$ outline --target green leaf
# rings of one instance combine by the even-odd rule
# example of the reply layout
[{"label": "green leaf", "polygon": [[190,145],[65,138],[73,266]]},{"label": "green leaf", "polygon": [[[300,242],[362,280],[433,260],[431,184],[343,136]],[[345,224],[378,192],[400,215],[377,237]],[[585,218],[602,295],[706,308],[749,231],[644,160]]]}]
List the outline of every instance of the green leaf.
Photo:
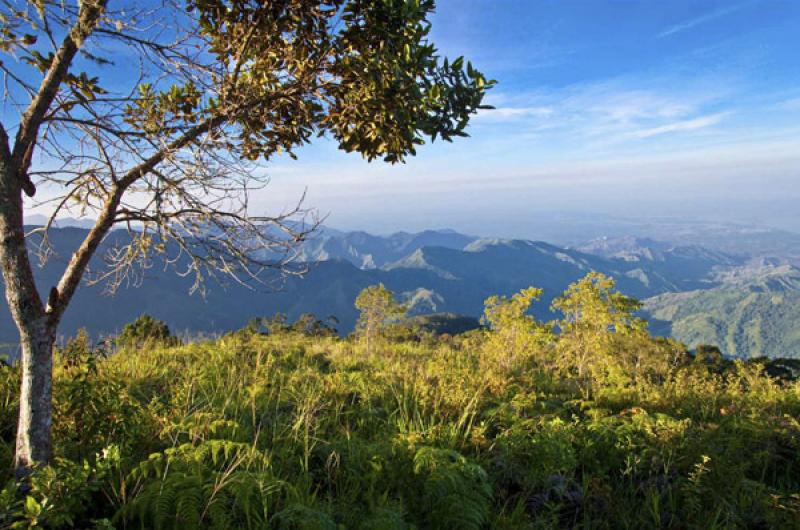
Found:
[{"label": "green leaf", "polygon": [[26,515],[33,517],[38,516],[41,512],[41,506],[39,502],[35,498],[31,496],[27,496],[25,502],[25,511]]}]

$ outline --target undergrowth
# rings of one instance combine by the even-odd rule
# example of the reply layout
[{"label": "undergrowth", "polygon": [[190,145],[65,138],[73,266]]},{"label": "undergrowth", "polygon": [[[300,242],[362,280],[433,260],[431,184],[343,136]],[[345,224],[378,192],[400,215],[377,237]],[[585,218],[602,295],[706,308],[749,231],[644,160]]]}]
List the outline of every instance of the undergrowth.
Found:
[{"label": "undergrowth", "polygon": [[7,485],[0,493],[0,524],[3,528],[232,529],[376,529],[703,528],[800,528],[800,384],[767,376],[760,365],[728,362],[723,366],[692,358],[677,344],[650,337],[639,324],[604,306],[613,326],[595,320],[583,327],[585,311],[547,326],[524,316],[531,297],[492,300],[490,328],[452,337],[384,333],[379,341],[372,335],[368,349],[362,340],[286,329],[266,335],[251,327],[213,341],[180,344],[152,341],[124,346],[110,356],[80,338],[58,352],[55,377],[54,461],[35,472],[26,492],[19,491],[11,476],[19,375],[16,367],[0,367],[0,452]]}]

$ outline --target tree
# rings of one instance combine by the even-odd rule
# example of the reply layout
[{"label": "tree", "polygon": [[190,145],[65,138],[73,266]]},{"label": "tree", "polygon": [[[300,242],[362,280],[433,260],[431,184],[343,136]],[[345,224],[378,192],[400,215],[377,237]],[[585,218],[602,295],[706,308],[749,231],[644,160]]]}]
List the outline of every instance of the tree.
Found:
[{"label": "tree", "polygon": [[177,345],[179,341],[171,332],[167,324],[160,320],[156,319],[149,315],[143,314],[133,321],[125,325],[116,340],[118,346],[137,349],[149,344],[161,344],[167,346],[172,346]]},{"label": "tree", "polygon": [[406,314],[406,308],[395,300],[393,293],[382,284],[370,286],[361,291],[355,301],[355,306],[360,312],[356,327],[356,331],[359,337],[363,338],[366,344],[366,352],[372,354],[376,344],[386,326],[401,319]]},{"label": "tree", "polygon": [[726,360],[721,350],[718,346],[706,344],[698,344],[695,348],[694,357],[694,361],[697,365],[703,367],[710,372],[723,373],[732,363]]},{"label": "tree", "polygon": [[544,291],[539,288],[529,287],[509,297],[493,296],[486,300],[483,320],[490,328],[490,332],[487,338],[486,346],[489,351],[499,356],[505,368],[511,368],[518,359],[526,359],[539,352],[552,340],[551,330],[548,326],[538,323],[535,318],[527,313],[532,302],[538,300]]},{"label": "tree", "polygon": [[552,305],[553,309],[561,312],[564,316],[557,323],[559,334],[557,345],[558,359],[561,369],[575,376],[578,384],[585,398],[592,397],[593,382],[618,365],[614,356],[614,343],[618,337],[644,330],[646,323],[633,314],[640,306],[639,302],[614,290],[615,280],[597,272],[590,272],[583,278],[571,284],[561,297],[557,298]]},{"label": "tree", "polygon": [[[195,277],[195,288],[202,288],[204,277],[226,276],[242,282],[260,279],[265,268],[285,270],[299,243],[316,224],[298,222],[302,204],[273,216],[254,216],[248,207],[248,192],[266,181],[256,165],[282,152],[294,156],[296,148],[319,136],[329,137],[346,151],[393,163],[402,161],[427,139],[463,137],[470,116],[480,108],[484,92],[493,84],[461,58],[443,61],[428,38],[433,0],[276,0],[167,0],[152,3],[129,0],[9,0],[0,4],[0,67],[7,83],[0,136],[0,257],[8,304],[20,333],[22,382],[16,460],[19,473],[50,459],[52,344],[61,318],[87,270],[92,281],[108,280],[110,288],[141,279],[141,270],[159,260]],[[38,258],[48,258],[47,232],[56,216],[69,212],[96,217],[95,224],[70,258],[56,286],[36,286],[31,265],[31,245],[24,228],[24,211],[32,205],[51,208],[51,222],[39,230]],[[116,224],[128,228],[130,238],[105,256],[109,267],[88,271],[99,246]]]},{"label": "tree", "polygon": [[291,330],[308,336],[317,337],[334,337],[337,333],[336,327],[338,320],[333,314],[324,320],[318,319],[313,313],[302,313],[290,327]]}]

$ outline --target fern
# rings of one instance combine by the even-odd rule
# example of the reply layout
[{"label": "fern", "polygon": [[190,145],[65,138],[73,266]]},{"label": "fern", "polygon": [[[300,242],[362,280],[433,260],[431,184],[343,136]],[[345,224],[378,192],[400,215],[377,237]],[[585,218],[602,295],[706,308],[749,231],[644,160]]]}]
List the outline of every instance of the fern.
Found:
[{"label": "fern", "polygon": [[378,508],[365,520],[358,526],[358,530],[408,530],[412,527],[404,520],[402,513],[389,508]]},{"label": "fern", "polygon": [[414,473],[423,479],[423,497],[421,501],[424,508],[422,512],[424,525],[428,528],[462,530],[480,529],[488,522],[490,503],[492,491],[486,473],[479,465],[468,462],[462,455],[454,451],[429,447],[424,447],[418,450],[414,458]]},{"label": "fern", "polygon": [[302,505],[294,504],[278,513],[274,517],[275,527],[279,530],[337,530],[337,526],[329,516],[324,512]]},{"label": "fern", "polygon": [[269,473],[266,458],[249,445],[222,440],[210,440],[196,446],[186,444],[154,455],[139,464],[130,474],[128,480],[131,484],[139,486],[139,493],[118,513],[118,519],[138,523],[143,527],[167,530],[176,529],[253,529],[268,528],[269,508],[274,497],[282,488],[282,484]]}]

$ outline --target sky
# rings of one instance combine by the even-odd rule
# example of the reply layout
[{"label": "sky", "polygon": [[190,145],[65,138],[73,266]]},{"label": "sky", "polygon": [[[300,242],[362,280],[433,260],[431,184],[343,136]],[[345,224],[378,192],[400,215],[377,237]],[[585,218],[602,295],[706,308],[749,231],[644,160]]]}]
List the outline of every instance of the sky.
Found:
[{"label": "sky", "polygon": [[378,232],[448,227],[484,235],[535,237],[534,220],[551,211],[603,214],[637,218],[664,217],[754,223],[800,232],[800,2],[792,0],[702,1],[439,0],[431,37],[444,56],[464,55],[497,84],[486,99],[495,109],[480,112],[469,125],[470,138],[424,146],[417,157],[402,165],[368,164],[357,155],[341,153],[332,142],[323,141],[299,151],[299,160],[276,159],[266,168],[271,184],[256,195],[254,204],[269,210],[289,204],[307,189],[306,205],[317,208],[333,227]]}]

